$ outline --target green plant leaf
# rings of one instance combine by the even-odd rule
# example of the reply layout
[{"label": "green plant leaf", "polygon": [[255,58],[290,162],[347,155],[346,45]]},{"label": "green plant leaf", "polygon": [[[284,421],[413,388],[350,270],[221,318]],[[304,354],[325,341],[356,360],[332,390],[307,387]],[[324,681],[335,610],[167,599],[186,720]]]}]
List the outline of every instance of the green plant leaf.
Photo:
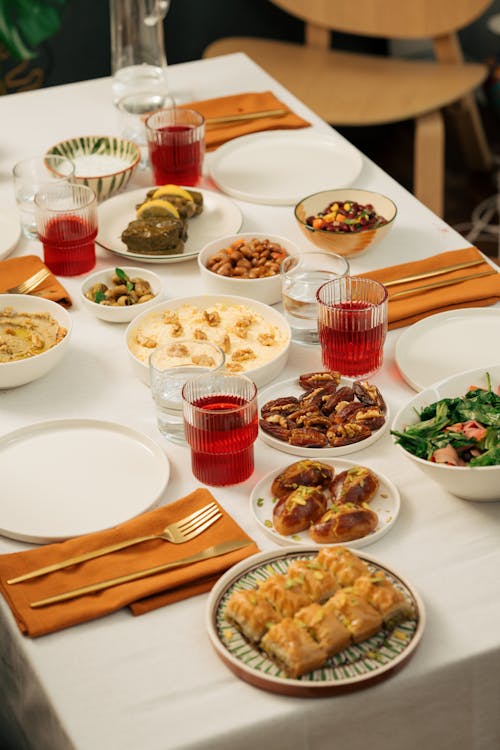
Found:
[{"label": "green plant leaf", "polygon": [[33,48],[52,36],[60,30],[63,10],[72,0],[0,0],[0,40],[12,55],[21,59],[27,59],[34,56]]}]

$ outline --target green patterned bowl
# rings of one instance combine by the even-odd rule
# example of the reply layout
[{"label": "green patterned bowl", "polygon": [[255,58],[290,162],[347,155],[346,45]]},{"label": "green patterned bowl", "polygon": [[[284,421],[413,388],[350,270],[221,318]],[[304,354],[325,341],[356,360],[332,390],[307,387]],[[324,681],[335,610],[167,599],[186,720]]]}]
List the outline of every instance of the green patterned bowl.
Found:
[{"label": "green patterned bowl", "polygon": [[75,165],[75,181],[88,186],[93,189],[99,202],[105,200],[126,187],[132,176],[141,158],[140,150],[136,144],[126,139],[112,136],[84,136],[59,142],[50,148],[46,153],[61,155],[73,161]]}]

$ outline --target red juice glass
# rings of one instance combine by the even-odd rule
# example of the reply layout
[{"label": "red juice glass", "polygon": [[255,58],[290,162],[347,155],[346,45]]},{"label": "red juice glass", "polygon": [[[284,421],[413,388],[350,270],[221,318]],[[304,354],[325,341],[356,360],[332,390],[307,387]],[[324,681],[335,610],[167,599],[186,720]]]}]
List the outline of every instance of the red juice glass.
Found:
[{"label": "red juice glass", "polygon": [[205,121],[203,115],[193,110],[173,107],[159,110],[148,117],[145,122],[150,161],[156,185],[172,184],[192,186],[197,185],[201,177],[205,150]]},{"label": "red juice glass", "polygon": [[55,275],[74,276],[90,271],[96,264],[95,241],[98,227],[97,218],[97,201],[94,191],[85,185],[61,183],[44,188],[35,195],[35,214],[39,239],[43,243],[44,262]]},{"label": "red juice glass", "polygon": [[344,276],[328,282],[321,286],[317,292],[318,308],[318,331],[321,348],[323,365],[326,369],[338,371],[343,375],[355,377],[366,376],[375,372],[381,367],[383,359],[383,348],[387,331],[388,305],[388,294],[386,288],[380,283],[367,279],[348,276]]},{"label": "red juice glass", "polygon": [[245,376],[221,373],[201,375],[186,382],[182,390],[185,435],[191,450],[191,459],[193,475],[200,481],[211,486],[222,486],[233,485],[244,481],[252,475],[254,468],[254,445],[258,432],[257,386]]}]

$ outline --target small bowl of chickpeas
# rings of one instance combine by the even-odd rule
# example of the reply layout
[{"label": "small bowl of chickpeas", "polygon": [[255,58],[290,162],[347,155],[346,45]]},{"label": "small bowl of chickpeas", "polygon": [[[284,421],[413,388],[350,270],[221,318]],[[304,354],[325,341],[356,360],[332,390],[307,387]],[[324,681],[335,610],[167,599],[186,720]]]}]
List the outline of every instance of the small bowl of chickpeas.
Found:
[{"label": "small bowl of chickpeas", "polygon": [[114,266],[93,273],[86,277],[81,287],[81,298],[84,306],[98,318],[107,322],[128,323],[141,313],[153,306],[163,298],[163,284],[161,278],[151,271],[138,267],[124,266],[120,267]]},{"label": "small bowl of chickpeas", "polygon": [[300,250],[292,241],[280,236],[263,233],[241,233],[222,237],[207,244],[198,254],[198,263],[206,291],[210,293],[230,294],[249,298],[270,305],[282,302],[281,286],[280,265],[287,256],[300,256]]}]

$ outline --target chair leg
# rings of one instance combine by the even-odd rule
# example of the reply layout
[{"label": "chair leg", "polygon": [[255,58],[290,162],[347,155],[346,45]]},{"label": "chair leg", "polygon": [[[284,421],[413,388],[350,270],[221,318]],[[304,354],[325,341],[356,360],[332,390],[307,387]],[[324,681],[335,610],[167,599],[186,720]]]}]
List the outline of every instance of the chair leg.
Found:
[{"label": "chair leg", "polygon": [[414,149],[414,193],[417,198],[435,213],[442,217],[444,213],[444,191],[445,141],[443,117],[439,110],[417,117],[415,124]]},{"label": "chair leg", "polygon": [[492,157],[485,133],[476,101],[473,94],[469,94],[449,107],[449,111],[453,118],[461,145],[464,160],[471,171],[488,171],[492,169]]}]

